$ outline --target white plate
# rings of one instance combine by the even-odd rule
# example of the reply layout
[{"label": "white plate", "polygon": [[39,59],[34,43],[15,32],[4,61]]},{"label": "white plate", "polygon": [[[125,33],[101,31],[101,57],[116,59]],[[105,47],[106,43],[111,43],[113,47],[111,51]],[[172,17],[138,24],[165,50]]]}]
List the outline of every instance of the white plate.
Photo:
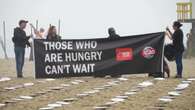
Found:
[{"label": "white plate", "polygon": [[178,86],[174,89],[177,90],[183,90],[189,86],[190,85],[185,83],[183,84],[184,83],[177,85]]},{"label": "white plate", "polygon": [[53,107],[42,107],[44,108],[39,108],[39,110],[53,110],[55,108]]},{"label": "white plate", "polygon": [[168,95],[173,96],[177,96],[181,95],[179,92],[175,91],[170,91],[172,92],[168,92]]},{"label": "white plate", "polygon": [[69,87],[71,85],[69,84],[62,84],[59,86],[65,87]]},{"label": "white plate", "polygon": [[150,81],[145,81],[143,82],[138,84],[138,86],[145,87],[152,86],[154,84]]},{"label": "white plate", "polygon": [[65,102],[71,102],[77,100],[77,98],[67,98],[62,100]]},{"label": "white plate", "polygon": [[112,98],[111,101],[116,102],[124,102],[125,99],[119,98]]},{"label": "white plate", "polygon": [[188,78],[187,80],[191,81],[195,81],[195,78]]},{"label": "white plate", "polygon": [[24,99],[28,99],[29,100],[34,98],[30,96],[19,96],[19,98]]},{"label": "white plate", "polygon": [[45,81],[52,81],[56,80],[52,78],[49,78],[45,79]]},{"label": "white plate", "polygon": [[0,108],[5,106],[7,104],[0,103]]},{"label": "white plate", "polygon": [[24,87],[34,86],[33,85],[35,84],[33,83],[24,83],[24,85],[23,83]]},{"label": "white plate", "polygon": [[154,78],[154,80],[158,80],[161,81],[166,79],[164,78]]},{"label": "white plate", "polygon": [[71,103],[69,102],[57,101],[56,104],[67,105],[69,105]]},{"label": "white plate", "polygon": [[72,81],[71,84],[76,85],[80,84],[78,83],[80,82]]},{"label": "white plate", "polygon": [[187,80],[186,81],[182,81],[182,83],[186,83],[189,84],[193,81]]},{"label": "white plate", "polygon": [[125,95],[133,95],[137,93],[138,92],[125,92]]},{"label": "white plate", "polygon": [[116,98],[128,99],[128,96],[116,96]]},{"label": "white plate", "polygon": [[125,78],[118,78],[118,80],[123,81],[127,81],[129,79]]},{"label": "white plate", "polygon": [[8,77],[1,77],[0,80],[0,82],[8,81],[12,79]]},{"label": "white plate", "polygon": [[164,102],[170,102],[174,100],[167,98],[166,98],[160,98],[157,100]]},{"label": "white plate", "polygon": [[98,110],[105,110],[109,107],[102,107],[104,106],[100,107],[102,106],[96,106],[98,107],[93,107],[93,109]]},{"label": "white plate", "polygon": [[89,95],[90,94],[83,93],[81,94],[77,94],[78,97],[84,97]]},{"label": "white plate", "polygon": [[106,89],[102,87],[99,87],[95,88],[92,89],[96,90],[102,90]]},{"label": "white plate", "polygon": [[83,93],[85,94],[94,94],[101,91],[97,90],[90,90],[92,91],[87,91]]},{"label": "white plate", "polygon": [[54,103],[55,104],[48,104],[48,107],[54,107],[54,108],[58,107],[62,107],[62,104],[58,104]]}]

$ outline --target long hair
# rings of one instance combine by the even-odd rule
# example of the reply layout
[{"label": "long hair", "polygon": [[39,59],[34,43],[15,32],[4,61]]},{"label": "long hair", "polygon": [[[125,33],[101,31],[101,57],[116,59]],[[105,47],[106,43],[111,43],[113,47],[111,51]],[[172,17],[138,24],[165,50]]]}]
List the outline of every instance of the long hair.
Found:
[{"label": "long hair", "polygon": [[54,26],[50,26],[48,32],[48,36],[51,36],[53,33],[53,29],[57,28]]}]

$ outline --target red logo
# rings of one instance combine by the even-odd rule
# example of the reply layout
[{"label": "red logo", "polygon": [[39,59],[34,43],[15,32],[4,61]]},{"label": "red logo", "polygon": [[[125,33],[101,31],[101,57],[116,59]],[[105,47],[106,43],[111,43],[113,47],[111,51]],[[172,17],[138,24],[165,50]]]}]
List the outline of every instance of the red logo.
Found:
[{"label": "red logo", "polygon": [[154,48],[150,47],[146,47],[141,51],[141,55],[145,58],[149,59],[153,58],[156,53],[156,50]]},{"label": "red logo", "polygon": [[117,48],[116,51],[116,60],[119,61],[128,61],[133,59],[133,52],[132,48]]}]

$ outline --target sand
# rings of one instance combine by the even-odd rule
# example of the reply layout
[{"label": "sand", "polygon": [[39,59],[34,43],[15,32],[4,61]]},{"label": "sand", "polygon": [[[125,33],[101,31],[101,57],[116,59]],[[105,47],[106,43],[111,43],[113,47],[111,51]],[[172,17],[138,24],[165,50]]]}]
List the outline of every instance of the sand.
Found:
[{"label": "sand", "polygon": [[[13,104],[8,104],[4,107],[0,108],[0,110],[38,110],[39,108],[47,106],[47,104],[52,103],[63,100],[63,99],[68,98],[74,97],[78,94],[106,84],[109,81],[117,80],[118,79],[104,78],[95,78],[89,77],[73,78],[69,78],[57,79],[54,81],[49,81],[45,83],[39,83],[40,79],[35,79],[33,72],[33,63],[26,60],[24,70],[24,78],[20,79],[16,79],[15,68],[15,62],[13,59],[7,60],[0,59],[0,77],[6,76],[13,78],[10,81],[0,82],[0,103],[3,103],[8,100],[16,97],[22,95],[30,95],[38,91],[42,91],[47,90],[51,87],[57,87],[61,84],[70,84],[70,82],[76,79],[82,80],[86,81],[86,82],[71,86],[61,90],[56,90],[34,98],[30,100],[21,101]],[[160,104],[159,103],[158,98],[167,95],[169,91],[172,91],[181,81],[186,79],[190,77],[195,77],[195,58],[190,59],[186,59],[183,61],[184,65],[184,79],[176,79],[174,78],[176,71],[175,62],[169,62],[171,70],[171,78],[167,79],[163,81],[154,81],[154,85],[144,89],[140,92],[130,97],[124,102],[113,105],[107,110],[160,110],[154,107]],[[65,105],[60,108],[57,108],[57,110],[92,110],[94,106],[102,105],[107,102],[116,95],[120,95],[127,91],[131,88],[135,86],[139,83],[148,80],[153,80],[152,78],[148,78],[146,74],[142,75],[128,75],[128,80],[120,83],[119,85],[111,87],[99,93],[94,94],[77,100],[70,105]],[[187,89],[183,91],[182,95],[178,96],[171,102],[164,105],[163,110],[195,110],[195,81],[190,84],[190,85]],[[9,87],[26,83],[31,83],[31,81],[35,85],[30,87],[24,88],[20,88],[15,90],[9,91],[4,90],[5,87]]]}]

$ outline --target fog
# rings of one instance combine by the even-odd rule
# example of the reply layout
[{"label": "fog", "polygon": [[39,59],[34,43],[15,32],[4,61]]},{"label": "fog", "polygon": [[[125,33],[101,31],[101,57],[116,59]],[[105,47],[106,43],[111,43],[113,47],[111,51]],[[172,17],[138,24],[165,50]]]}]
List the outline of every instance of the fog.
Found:
[{"label": "fog", "polygon": [[[107,37],[107,28],[114,27],[119,35],[123,36],[126,35],[130,35],[150,33],[154,32],[165,31],[166,26],[172,26],[172,22],[176,20],[176,3],[178,0],[0,0],[0,36],[3,36],[2,22],[6,21],[7,51],[9,57],[14,57],[13,46],[11,39],[13,36],[13,29],[18,26],[18,21],[21,19],[25,19],[34,24],[36,20],[39,20],[39,27],[43,27],[47,30],[50,24],[57,26],[59,18],[61,21],[61,35],[63,39],[74,39],[97,38],[103,38]],[[191,25],[186,23],[183,27],[185,33],[190,29]],[[2,49],[0,46],[0,58],[5,57]],[[30,34],[30,29],[28,25],[26,29],[27,34]],[[26,49],[26,56],[29,56],[29,49]],[[187,0],[179,0],[181,1],[189,1]]]}]

